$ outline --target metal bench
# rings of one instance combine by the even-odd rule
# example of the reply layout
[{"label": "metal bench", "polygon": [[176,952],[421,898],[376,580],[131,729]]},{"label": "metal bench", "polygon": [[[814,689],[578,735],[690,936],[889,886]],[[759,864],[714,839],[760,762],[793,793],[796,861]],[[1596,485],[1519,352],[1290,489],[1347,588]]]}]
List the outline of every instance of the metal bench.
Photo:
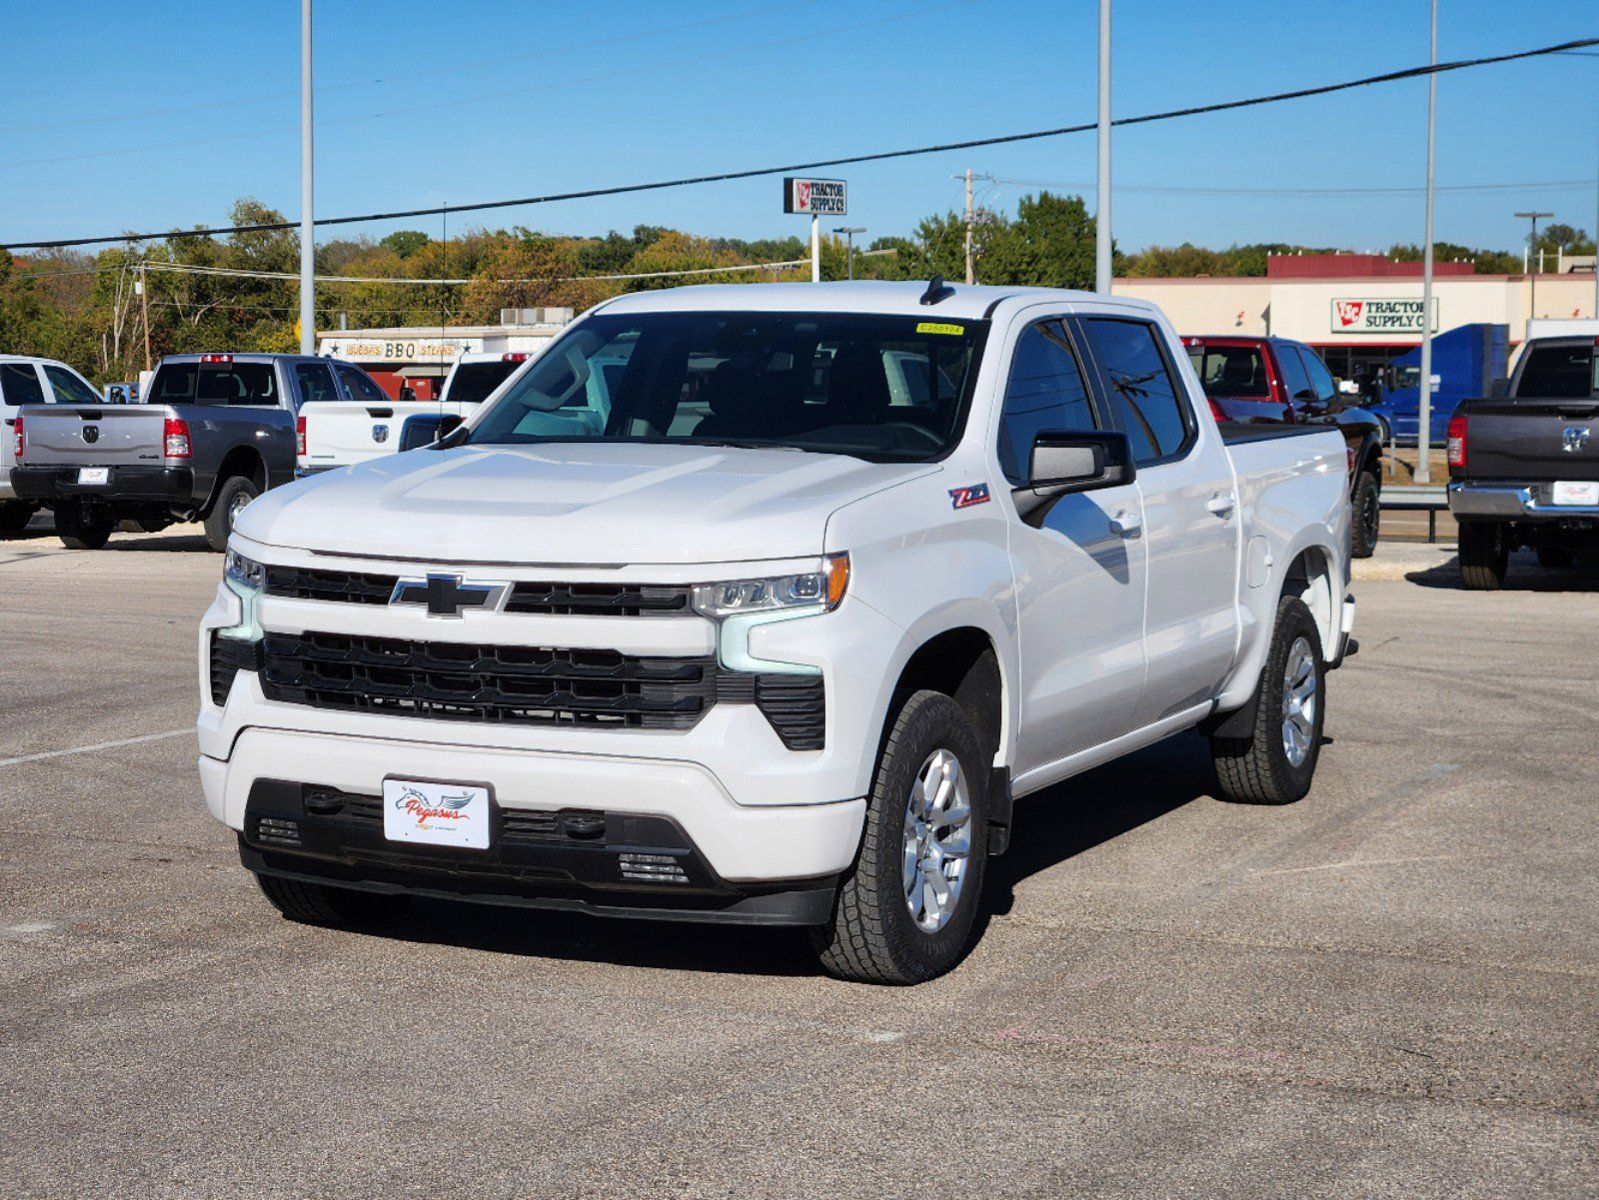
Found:
[{"label": "metal bench", "polygon": [[1381,507],[1386,510],[1399,511],[1426,511],[1428,515],[1428,543],[1436,543],[1436,523],[1438,512],[1448,510],[1446,489],[1442,486],[1388,485],[1380,489]]}]

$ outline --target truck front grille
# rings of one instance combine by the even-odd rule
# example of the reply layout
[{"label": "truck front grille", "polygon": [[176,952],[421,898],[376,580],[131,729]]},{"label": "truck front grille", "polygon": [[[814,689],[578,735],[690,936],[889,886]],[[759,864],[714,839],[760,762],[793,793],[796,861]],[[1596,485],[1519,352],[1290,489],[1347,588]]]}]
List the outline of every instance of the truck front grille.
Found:
[{"label": "truck front grille", "polygon": [[208,657],[209,684],[212,702],[220,707],[226,704],[236,673],[241,670],[257,670],[257,643],[222,637],[218,631],[213,630],[209,636]]},{"label": "truck front grille", "polygon": [[512,724],[556,724],[685,730],[694,725],[716,700],[718,670],[715,660],[626,656],[615,651],[431,642],[310,632],[301,634],[267,633],[264,645],[263,690],[268,699],[316,707],[426,718]]},{"label": "truck front grille", "polygon": [[[514,585],[505,605],[505,612],[548,615],[615,616],[687,615],[690,610],[690,588],[680,585],[521,582]],[[266,569],[266,594],[297,599],[366,604],[387,604],[401,576],[270,565]]]}]

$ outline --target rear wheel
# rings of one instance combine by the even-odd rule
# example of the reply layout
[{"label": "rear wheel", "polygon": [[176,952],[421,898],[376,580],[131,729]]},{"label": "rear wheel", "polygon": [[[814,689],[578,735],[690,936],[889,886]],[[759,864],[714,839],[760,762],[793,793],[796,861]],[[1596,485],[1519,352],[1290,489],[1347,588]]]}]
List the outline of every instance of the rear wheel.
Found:
[{"label": "rear wheel", "polygon": [[64,546],[70,549],[99,549],[105,545],[116,524],[113,514],[101,504],[69,501],[55,507],[54,516],[57,533]]},{"label": "rear wheel", "polygon": [[1353,522],[1351,551],[1354,558],[1368,558],[1372,556],[1379,541],[1381,516],[1380,503],[1380,484],[1376,475],[1370,471],[1362,470],[1357,477],[1352,496]]},{"label": "rear wheel", "polygon": [[1309,790],[1318,760],[1324,720],[1325,670],[1319,631],[1307,606],[1295,596],[1280,599],[1270,649],[1258,684],[1255,728],[1245,737],[1211,737],[1211,752],[1223,796],[1237,802],[1280,805],[1299,801]]},{"label": "rear wheel", "polygon": [[216,500],[205,522],[205,536],[210,547],[217,552],[225,552],[235,519],[248,504],[260,494],[260,490],[251,479],[241,476],[235,476],[226,480],[218,491]]},{"label": "rear wheel", "polygon": [[1467,590],[1499,590],[1503,585],[1508,568],[1509,540],[1502,524],[1488,522],[1466,522],[1460,524],[1458,550],[1462,579]]},{"label": "rear wheel", "polygon": [[918,690],[901,706],[879,757],[857,861],[841,885],[829,923],[813,931],[813,942],[826,968],[837,977],[864,982],[911,985],[950,971],[966,952],[977,910],[986,862],[988,764],[966,712],[947,694]]},{"label": "rear wheel", "polygon": [[14,533],[24,530],[30,522],[35,510],[34,505],[24,502],[11,501],[0,503],[0,532]]},{"label": "rear wheel", "polygon": [[318,883],[257,874],[256,879],[263,893],[284,917],[301,923],[337,927],[351,927],[378,923],[398,915],[408,904],[410,896],[344,889]]}]

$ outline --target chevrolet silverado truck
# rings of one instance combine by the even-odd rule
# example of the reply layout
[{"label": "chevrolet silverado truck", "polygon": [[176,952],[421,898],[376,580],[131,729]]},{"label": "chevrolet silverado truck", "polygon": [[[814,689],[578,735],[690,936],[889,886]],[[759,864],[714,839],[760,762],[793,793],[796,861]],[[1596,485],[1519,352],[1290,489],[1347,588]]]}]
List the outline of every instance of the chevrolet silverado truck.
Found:
[{"label": "chevrolet silverado truck", "polygon": [[52,506],[58,534],[67,547],[99,549],[120,521],[129,520],[152,532],[186,519],[203,521],[209,545],[222,552],[236,514],[260,493],[293,479],[296,453],[295,412],[302,403],[336,394],[328,360],[274,354],[189,354],[163,358],[154,374],[145,404],[78,403],[23,407],[11,429],[14,461],[10,482],[18,498]]},{"label": "chevrolet silverado truck", "polygon": [[431,443],[471,413],[532,356],[526,351],[486,353],[470,352],[457,356],[437,401],[416,400],[403,391],[401,400],[392,402],[375,382],[350,364],[333,363],[343,398],[310,403],[301,409],[297,419],[298,452],[296,473],[302,477]]},{"label": "chevrolet silverado truck", "polygon": [[236,834],[243,863],[284,916],[309,923],[352,924],[395,917],[409,896],[429,896],[637,917],[809,927],[824,966],[848,979],[910,984],[951,968],[970,942],[988,860],[1027,834],[1013,802],[1186,729],[1207,736],[1223,795],[1277,805],[1307,794],[1322,745],[1325,673],[1346,655],[1355,611],[1347,590],[1350,512],[1343,436],[1325,427],[1264,427],[1224,440],[1169,322],[1149,303],[1043,289],[948,286],[933,282],[692,287],[614,298],[576,322],[461,427],[435,445],[316,476],[262,497],[239,515],[219,587],[199,629],[199,771],[208,811]]},{"label": "chevrolet silverado truck", "polygon": [[1447,426],[1448,503],[1459,524],[1459,558],[1464,586],[1473,590],[1497,590],[1504,585],[1512,549],[1532,546],[1544,568],[1566,568],[1599,551],[1599,445],[1593,437],[1599,426],[1599,363],[1594,336],[1534,338],[1525,343],[1504,396],[1468,399],[1458,407]]},{"label": "chevrolet silverado truck", "polygon": [[1347,444],[1352,508],[1352,557],[1365,558],[1373,555],[1380,538],[1383,422],[1362,407],[1345,403],[1327,366],[1311,346],[1281,338],[1226,335],[1184,337],[1184,343],[1214,415],[1221,423],[1334,425],[1343,435]]}]

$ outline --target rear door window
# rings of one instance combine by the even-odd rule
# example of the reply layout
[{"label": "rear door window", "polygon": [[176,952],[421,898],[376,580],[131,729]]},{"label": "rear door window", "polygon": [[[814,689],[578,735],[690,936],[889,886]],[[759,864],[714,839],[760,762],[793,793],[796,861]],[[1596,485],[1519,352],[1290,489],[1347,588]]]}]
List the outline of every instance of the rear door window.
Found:
[{"label": "rear door window", "polygon": [[359,369],[341,364],[335,364],[335,370],[350,399],[370,404],[381,404],[386,405],[392,403],[391,399],[372,379]]},{"label": "rear door window", "polygon": [[1014,353],[1000,417],[998,455],[1005,477],[1016,485],[1024,484],[1029,476],[1033,443],[1040,432],[1093,432],[1098,426],[1075,354],[1059,321],[1050,320],[1033,324],[1020,336]]},{"label": "rear door window", "polygon": [[451,402],[470,403],[481,403],[522,364],[518,361],[490,361],[488,362],[463,363],[456,367],[453,377],[449,385],[448,398]]},{"label": "rear door window", "polygon": [[0,363],[0,401],[9,406],[45,403],[44,392],[35,367],[29,363]]},{"label": "rear door window", "polygon": [[1156,328],[1147,321],[1090,317],[1081,321],[1095,359],[1118,427],[1129,436],[1135,461],[1141,464],[1179,454],[1185,449],[1191,434],[1190,419],[1160,345]]},{"label": "rear door window", "polygon": [[104,401],[96,392],[69,370],[56,365],[45,365],[44,370],[58,403],[83,404],[100,404]]},{"label": "rear door window", "polygon": [[1578,344],[1533,346],[1527,354],[1516,390],[1517,396],[1556,398],[1588,398],[1598,387],[1592,343]]},{"label": "rear door window", "polygon": [[302,404],[339,401],[339,397],[329,368],[325,365],[313,363],[298,363],[295,368],[296,379]]}]

